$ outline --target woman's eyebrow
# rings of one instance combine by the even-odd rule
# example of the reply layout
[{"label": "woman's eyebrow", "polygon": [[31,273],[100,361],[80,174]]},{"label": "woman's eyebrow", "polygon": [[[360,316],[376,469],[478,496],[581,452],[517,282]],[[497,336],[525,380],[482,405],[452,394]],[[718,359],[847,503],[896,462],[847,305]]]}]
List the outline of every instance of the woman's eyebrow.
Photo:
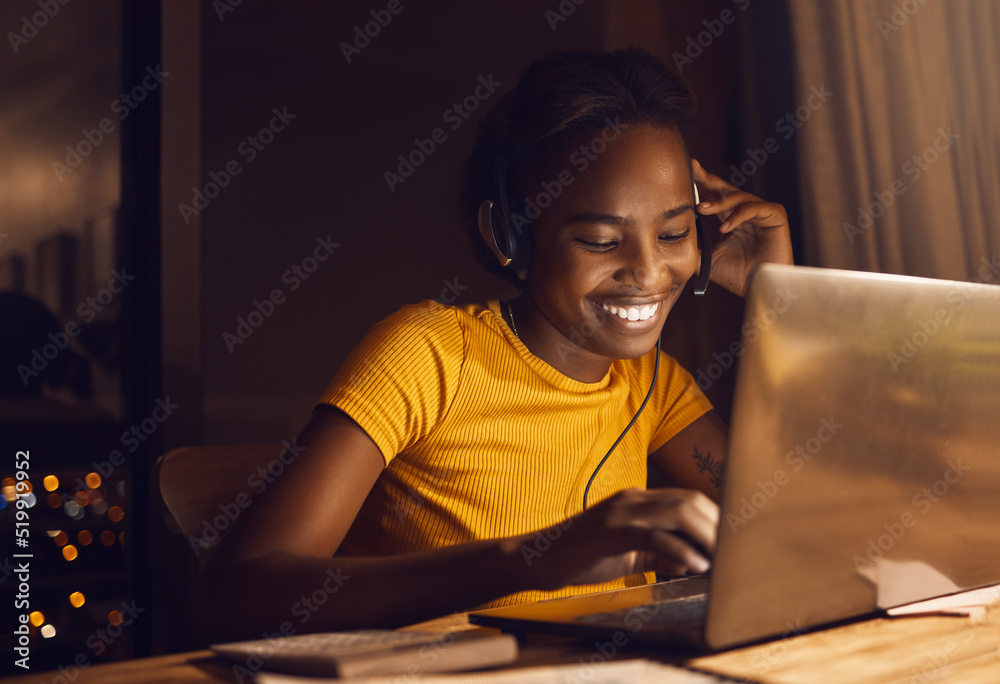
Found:
[{"label": "woman's eyebrow", "polygon": [[[635,220],[616,215],[592,212],[583,212],[569,217],[566,222],[568,224],[599,224],[629,227],[634,226]],[[687,203],[663,212],[661,216],[661,221],[666,221],[670,220],[694,210],[694,205]]]}]

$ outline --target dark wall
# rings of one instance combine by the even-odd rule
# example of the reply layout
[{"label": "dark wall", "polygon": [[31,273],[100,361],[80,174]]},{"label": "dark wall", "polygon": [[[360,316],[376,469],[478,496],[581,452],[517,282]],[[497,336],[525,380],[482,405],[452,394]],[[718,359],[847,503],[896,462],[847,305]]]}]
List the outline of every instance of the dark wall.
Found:
[{"label": "dark wall", "polygon": [[[584,5],[553,33],[540,6],[455,2],[420,3],[403,0],[400,13],[348,63],[338,44],[353,40],[354,27],[373,21],[370,11],[384,11],[385,4],[347,3],[243,4],[220,20],[211,5],[202,5],[202,177],[235,160],[241,171],[201,216],[206,434],[208,442],[275,441],[293,436],[306,419],[313,403],[350,349],[370,326],[407,302],[441,297],[452,283],[464,302],[504,296],[511,291],[476,265],[458,228],[456,205],[460,171],[481,115],[516,81],[518,71],[534,59],[555,50],[602,47],[602,4]],[[405,182],[390,189],[383,172],[399,170],[398,155],[409,156],[416,138],[427,139],[437,127],[447,136]],[[240,345],[223,339],[276,288],[284,294],[271,316]],[[468,119],[444,118],[444,111],[473,93],[481,78],[501,84]],[[272,120],[274,108],[295,116],[253,160],[243,142]],[[306,281],[287,271],[313,254],[319,237],[340,244]]]}]

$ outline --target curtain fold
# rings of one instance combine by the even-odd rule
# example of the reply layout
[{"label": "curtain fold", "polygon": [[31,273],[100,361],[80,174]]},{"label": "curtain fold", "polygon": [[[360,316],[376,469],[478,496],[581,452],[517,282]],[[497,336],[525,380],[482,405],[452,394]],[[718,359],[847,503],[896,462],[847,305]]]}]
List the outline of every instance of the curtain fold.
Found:
[{"label": "curtain fold", "polygon": [[[802,98],[814,87],[825,87],[834,93],[797,134],[806,262],[822,266],[965,280],[977,274],[984,264],[993,264],[1000,247],[1000,24],[999,0],[950,0],[946,2],[911,0],[835,0],[829,1],[789,0],[797,91]],[[1000,282],[1000,273],[990,272],[993,282]]]}]

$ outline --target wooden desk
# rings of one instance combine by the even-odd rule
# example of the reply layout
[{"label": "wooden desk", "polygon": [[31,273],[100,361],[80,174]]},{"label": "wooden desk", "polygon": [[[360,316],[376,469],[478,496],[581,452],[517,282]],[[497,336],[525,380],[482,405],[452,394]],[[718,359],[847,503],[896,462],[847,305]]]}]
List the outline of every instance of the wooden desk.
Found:
[{"label": "wooden desk", "polygon": [[[995,606],[980,620],[946,617],[877,618],[717,654],[691,658],[632,649],[616,655],[615,659],[646,657],[762,684],[885,684],[889,683],[908,684],[997,684],[1000,680],[1000,608]],[[238,682],[228,662],[215,657],[210,651],[198,651],[96,666],[81,670],[75,679],[59,679],[60,672],[39,673],[7,680],[11,684],[90,684],[162,684],[178,682]],[[517,667],[587,662],[599,652],[591,641],[532,635],[522,648]],[[453,616],[414,627],[444,632],[469,627],[463,616]]]}]

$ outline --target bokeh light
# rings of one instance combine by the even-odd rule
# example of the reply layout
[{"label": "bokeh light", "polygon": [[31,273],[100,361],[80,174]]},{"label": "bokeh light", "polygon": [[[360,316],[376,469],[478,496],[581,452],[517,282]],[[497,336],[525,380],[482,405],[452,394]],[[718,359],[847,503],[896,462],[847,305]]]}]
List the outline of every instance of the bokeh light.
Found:
[{"label": "bokeh light", "polygon": [[77,558],[78,552],[75,546],[70,544],[63,547],[62,552],[64,557],[67,561],[71,561]]},{"label": "bokeh light", "polygon": [[57,477],[53,475],[49,475],[44,478],[43,482],[44,486],[47,491],[52,492],[57,489],[59,485],[59,481]]},{"label": "bokeh light", "polygon": [[45,618],[43,613],[39,611],[34,611],[29,614],[29,619],[31,624],[37,627],[39,627],[44,624]]},{"label": "bokeh light", "polygon": [[93,537],[90,531],[86,530],[82,530],[77,533],[77,541],[83,546],[88,546],[93,541]]},{"label": "bokeh light", "polygon": [[108,613],[108,619],[112,625],[117,626],[121,624],[123,619],[120,611],[115,610]]},{"label": "bokeh light", "polygon": [[85,482],[90,489],[94,489],[98,488],[101,484],[101,478],[96,472],[92,472],[87,474],[85,478]]},{"label": "bokeh light", "polygon": [[121,521],[124,515],[124,512],[121,507],[117,506],[112,506],[108,511],[108,516],[113,522],[117,522]]},{"label": "bokeh light", "polygon": [[55,542],[58,546],[64,546],[68,541],[68,536],[66,532],[59,530],[61,531],[57,531],[53,538]]},{"label": "bokeh light", "polygon": [[114,533],[110,530],[105,530],[101,532],[100,537],[101,543],[105,546],[110,546],[114,543],[115,539]]},{"label": "bokeh light", "polygon": [[78,608],[82,607],[85,603],[86,600],[84,594],[78,591],[71,593],[68,599],[73,607]]},{"label": "bokeh light", "polygon": [[56,634],[56,630],[54,626],[50,624],[46,624],[41,629],[41,635],[45,638],[53,638]]}]

